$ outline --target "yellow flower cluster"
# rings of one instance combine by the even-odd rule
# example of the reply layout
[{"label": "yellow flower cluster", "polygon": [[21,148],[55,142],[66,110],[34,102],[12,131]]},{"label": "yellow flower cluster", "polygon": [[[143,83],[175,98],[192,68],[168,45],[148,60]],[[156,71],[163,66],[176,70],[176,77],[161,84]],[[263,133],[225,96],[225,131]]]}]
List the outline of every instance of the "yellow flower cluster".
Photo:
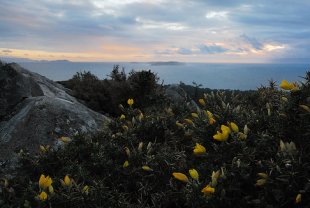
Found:
[{"label": "yellow flower cluster", "polygon": [[231,133],[231,131],[229,127],[225,125],[221,125],[221,131],[217,131],[217,134],[214,135],[213,138],[218,141],[227,141],[228,138],[230,133]]},{"label": "yellow flower cluster", "polygon": [[269,176],[267,175],[269,174],[263,173],[258,173],[257,175],[261,178],[257,180],[255,186],[261,186],[265,185],[267,181]]},{"label": "yellow flower cluster", "polygon": [[213,114],[209,111],[205,111],[207,115],[209,120],[209,124],[212,125],[216,122],[216,121],[213,116]]},{"label": "yellow flower cluster", "polygon": [[39,187],[42,189],[47,189],[50,185],[51,187],[52,182],[53,182],[51,178],[49,176],[45,176],[43,173],[40,177],[39,182]]},{"label": "yellow flower cluster", "polygon": [[221,125],[221,130],[216,133],[213,137],[213,139],[221,142],[226,141],[229,137],[230,134],[234,134],[234,133],[238,135],[238,138],[242,140],[246,139],[248,134],[249,130],[246,124],[244,127],[244,131],[242,132],[239,131],[239,128],[237,124],[233,122],[228,122],[228,125]]},{"label": "yellow flower cluster", "polygon": [[[172,174],[174,177],[174,178],[180,181],[188,183],[189,182],[189,178],[184,174],[179,172],[175,172]],[[199,179],[199,175],[196,169],[191,169],[190,168],[189,173],[192,179],[193,179],[198,181]]]},{"label": "yellow flower cluster", "polygon": [[[38,199],[42,201],[46,201],[50,196],[54,194],[54,189],[52,185],[53,181],[50,176],[46,176],[43,174],[42,173],[39,179],[39,183],[40,193],[37,197]],[[67,174],[62,181],[62,179],[60,179],[60,181],[62,186],[70,189],[73,183],[73,181]],[[82,193],[87,194],[89,193],[89,186],[85,185],[81,191]]]},{"label": "yellow flower cluster", "polygon": [[299,89],[298,85],[295,83],[291,83],[285,80],[282,80],[281,85],[280,83],[280,88],[285,89],[283,90],[288,90],[295,91]]},{"label": "yellow flower cluster", "polygon": [[[204,187],[202,188],[201,192],[204,193],[205,196],[208,196],[214,193],[215,193],[215,188],[213,188],[217,185],[217,181],[220,175],[220,171],[216,171],[216,172],[213,171],[211,176],[212,182]],[[173,172],[172,174],[174,178],[178,180],[186,183],[190,183],[191,182],[188,177],[184,174],[179,172]],[[199,174],[197,170],[195,169],[190,169],[189,172],[189,174],[193,180],[199,183]]]},{"label": "yellow flower cluster", "polygon": [[38,197],[41,201],[43,201],[47,200],[48,196],[48,193],[47,195],[46,190],[48,190],[51,195],[52,193],[53,195],[54,191],[52,184],[53,182],[51,178],[49,177],[51,176],[46,176],[43,174],[42,173],[39,179],[39,187],[41,191],[41,192]]}]

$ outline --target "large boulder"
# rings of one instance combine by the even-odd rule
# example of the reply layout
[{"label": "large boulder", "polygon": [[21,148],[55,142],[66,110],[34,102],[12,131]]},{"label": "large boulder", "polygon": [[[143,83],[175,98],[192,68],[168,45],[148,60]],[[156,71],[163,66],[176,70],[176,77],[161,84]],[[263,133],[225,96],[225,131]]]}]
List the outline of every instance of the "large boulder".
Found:
[{"label": "large boulder", "polygon": [[14,156],[14,152],[18,152],[21,149],[26,149],[31,152],[35,152],[39,150],[39,145],[58,145],[60,136],[66,136],[71,137],[78,133],[85,132],[96,131],[102,128],[104,123],[108,118],[88,108],[79,102],[73,97],[68,94],[63,86],[52,81],[38,74],[29,71],[16,64],[2,64],[0,71],[0,162],[11,160]]}]

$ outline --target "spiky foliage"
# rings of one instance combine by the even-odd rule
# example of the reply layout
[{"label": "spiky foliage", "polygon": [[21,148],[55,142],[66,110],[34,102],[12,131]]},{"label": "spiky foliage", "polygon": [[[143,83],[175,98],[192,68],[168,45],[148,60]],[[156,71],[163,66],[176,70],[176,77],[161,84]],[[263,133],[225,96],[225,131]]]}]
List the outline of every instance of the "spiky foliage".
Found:
[{"label": "spiky foliage", "polygon": [[[168,99],[143,111],[135,106],[136,101],[131,105],[124,104],[120,109],[122,117],[118,116],[105,125],[103,131],[94,135],[77,135],[71,142],[63,144],[60,149],[41,148],[40,154],[33,156],[24,151],[20,153],[20,168],[15,176],[9,180],[2,177],[0,196],[2,207],[47,207],[183,207],[285,207],[310,206],[310,186],[309,177],[310,165],[309,142],[310,112],[307,108],[310,104],[309,82],[305,82],[297,91],[285,92],[276,88],[274,84],[249,93],[226,91],[211,91],[199,99],[205,100],[194,103],[176,103]],[[48,192],[48,198],[44,201],[37,197],[40,193],[38,181],[41,174],[49,175],[53,180],[54,194]],[[227,139],[223,141],[214,140],[214,135],[227,134]],[[70,176],[70,186],[63,183],[65,174]],[[197,171],[194,176],[188,172],[193,169]],[[85,185],[89,188],[86,192]]]}]

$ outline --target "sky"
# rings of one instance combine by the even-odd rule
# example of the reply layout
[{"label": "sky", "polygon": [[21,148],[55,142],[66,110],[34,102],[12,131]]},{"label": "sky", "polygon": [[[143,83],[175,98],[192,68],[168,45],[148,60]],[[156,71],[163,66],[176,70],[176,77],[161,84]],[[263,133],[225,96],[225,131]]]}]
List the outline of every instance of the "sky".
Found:
[{"label": "sky", "polygon": [[121,61],[138,62],[161,61],[236,63],[261,63],[287,59],[310,58],[310,0],[305,0],[0,0],[0,57],[10,57],[40,60],[100,61]]}]

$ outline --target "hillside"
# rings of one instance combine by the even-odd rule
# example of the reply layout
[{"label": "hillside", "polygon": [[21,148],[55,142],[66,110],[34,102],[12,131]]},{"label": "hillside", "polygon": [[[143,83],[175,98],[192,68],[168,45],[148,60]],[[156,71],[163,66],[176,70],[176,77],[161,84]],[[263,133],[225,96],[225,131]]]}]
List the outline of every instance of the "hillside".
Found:
[{"label": "hillside", "polygon": [[[70,93],[89,107],[110,116],[111,120],[102,127],[102,131],[90,134],[83,133],[70,137],[61,148],[55,149],[42,144],[38,154],[28,154],[26,149],[19,152],[19,165],[15,176],[3,176],[1,180],[0,203],[2,207],[161,207],[301,207],[310,207],[310,184],[309,179],[310,163],[309,143],[310,133],[310,72],[307,73],[303,83],[291,83],[283,81],[280,86],[270,81],[270,86],[262,86],[254,91],[233,91],[202,89],[197,86],[163,86],[157,83],[157,76],[150,71],[133,72],[127,76],[115,67],[109,79],[101,80],[87,72],[78,74],[62,84],[71,89]],[[166,93],[169,88],[172,93]]]}]

